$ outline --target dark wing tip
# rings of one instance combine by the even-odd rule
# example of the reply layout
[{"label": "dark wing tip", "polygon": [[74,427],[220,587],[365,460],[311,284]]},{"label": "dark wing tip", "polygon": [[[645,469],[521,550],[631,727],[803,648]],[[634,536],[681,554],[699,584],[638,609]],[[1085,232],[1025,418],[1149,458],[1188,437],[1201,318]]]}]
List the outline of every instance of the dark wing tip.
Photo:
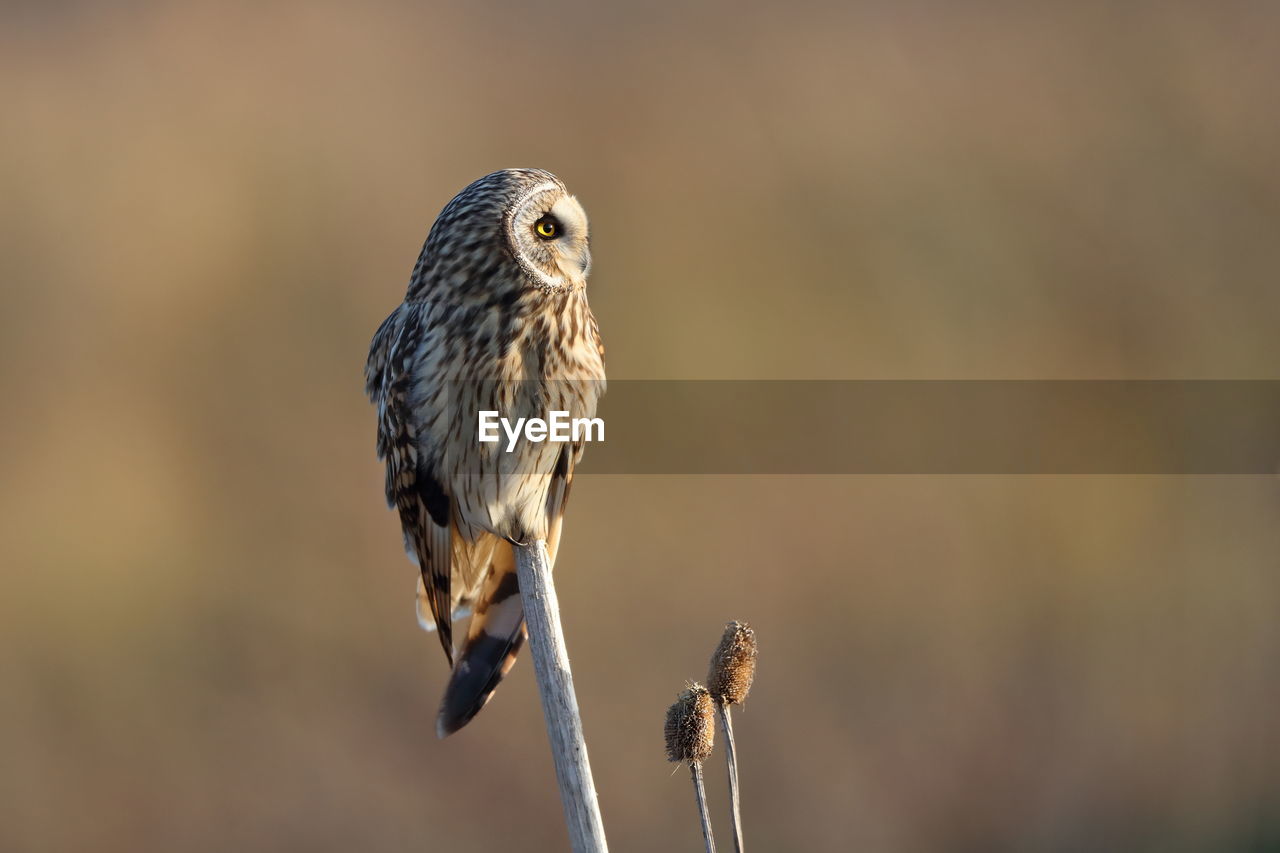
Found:
[{"label": "dark wing tip", "polygon": [[444,738],[458,731],[470,722],[488,702],[496,688],[512,665],[524,639],[523,622],[511,638],[501,638],[482,633],[468,642],[446,688],[437,719],[437,736]]}]

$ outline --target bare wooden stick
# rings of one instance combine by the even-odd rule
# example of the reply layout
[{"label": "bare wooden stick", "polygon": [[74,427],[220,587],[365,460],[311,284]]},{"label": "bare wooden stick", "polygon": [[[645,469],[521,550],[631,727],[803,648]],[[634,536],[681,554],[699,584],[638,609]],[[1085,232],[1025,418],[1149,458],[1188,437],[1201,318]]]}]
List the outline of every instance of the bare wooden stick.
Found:
[{"label": "bare wooden stick", "polygon": [[531,650],[568,831],[574,853],[607,853],[607,845],[581,723],[545,542],[539,540],[515,548],[518,576]]},{"label": "bare wooden stick", "polygon": [[743,853],[743,842],[736,748],[732,725],[730,704],[724,702],[716,702],[716,707],[726,739],[726,757],[731,803],[732,825],[736,853]]},{"label": "bare wooden stick", "polygon": [[693,761],[690,765],[698,806],[705,846],[707,853],[715,853],[715,846],[705,794],[701,762]]}]

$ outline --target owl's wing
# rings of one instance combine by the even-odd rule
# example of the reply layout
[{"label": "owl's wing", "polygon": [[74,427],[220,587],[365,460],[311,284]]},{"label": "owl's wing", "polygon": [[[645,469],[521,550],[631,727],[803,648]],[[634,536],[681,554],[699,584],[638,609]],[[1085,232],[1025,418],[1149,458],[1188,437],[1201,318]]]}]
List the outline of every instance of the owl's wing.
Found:
[{"label": "owl's wing", "polygon": [[386,494],[388,505],[397,508],[401,521],[407,555],[419,566],[427,598],[442,646],[451,665],[453,661],[451,602],[452,501],[432,467],[420,439],[423,416],[408,405],[414,378],[414,360],[424,333],[423,304],[406,303],[385,319],[373,338],[365,371],[366,391],[378,411],[377,455],[386,463]]}]

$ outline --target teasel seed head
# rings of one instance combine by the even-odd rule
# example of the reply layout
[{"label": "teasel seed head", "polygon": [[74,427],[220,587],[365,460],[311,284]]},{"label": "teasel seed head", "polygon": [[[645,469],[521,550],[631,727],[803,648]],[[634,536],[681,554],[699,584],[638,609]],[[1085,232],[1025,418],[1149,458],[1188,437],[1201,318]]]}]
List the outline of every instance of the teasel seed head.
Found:
[{"label": "teasel seed head", "polygon": [[668,761],[693,763],[704,761],[712,753],[714,742],[715,719],[714,704],[707,689],[700,684],[691,683],[668,709],[664,728]]},{"label": "teasel seed head", "polygon": [[726,626],[723,636],[712,657],[708,679],[709,692],[717,702],[729,705],[740,704],[745,700],[753,684],[757,655],[757,645],[754,630],[745,622],[731,621]]}]

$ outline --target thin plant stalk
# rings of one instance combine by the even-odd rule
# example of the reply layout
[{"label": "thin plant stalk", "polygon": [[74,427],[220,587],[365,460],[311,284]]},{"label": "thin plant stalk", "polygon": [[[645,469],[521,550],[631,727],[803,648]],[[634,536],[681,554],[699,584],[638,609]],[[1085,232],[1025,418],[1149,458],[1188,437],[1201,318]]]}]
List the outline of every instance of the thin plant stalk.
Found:
[{"label": "thin plant stalk", "polygon": [[730,705],[723,702],[716,702],[716,708],[726,740],[725,750],[731,806],[732,825],[735,853],[743,853],[744,848],[740,804],[739,783],[736,747],[733,731]]},{"label": "thin plant stalk", "polygon": [[745,701],[754,680],[758,650],[755,633],[747,623],[734,620],[727,623],[721,640],[712,656],[708,677],[708,688],[726,738],[726,762],[728,771],[732,821],[736,853],[743,853],[743,839],[739,786],[739,774],[735,739],[732,726],[731,706]]},{"label": "thin plant stalk", "polygon": [[715,846],[706,798],[701,762],[690,762],[691,771],[699,812],[706,853],[715,853]]},{"label": "thin plant stalk", "polygon": [[691,682],[667,711],[664,727],[667,759],[674,762],[686,762],[690,766],[705,846],[708,853],[714,853],[714,842],[705,793],[702,762],[711,755],[714,747],[714,702],[708,690],[700,684]]}]

